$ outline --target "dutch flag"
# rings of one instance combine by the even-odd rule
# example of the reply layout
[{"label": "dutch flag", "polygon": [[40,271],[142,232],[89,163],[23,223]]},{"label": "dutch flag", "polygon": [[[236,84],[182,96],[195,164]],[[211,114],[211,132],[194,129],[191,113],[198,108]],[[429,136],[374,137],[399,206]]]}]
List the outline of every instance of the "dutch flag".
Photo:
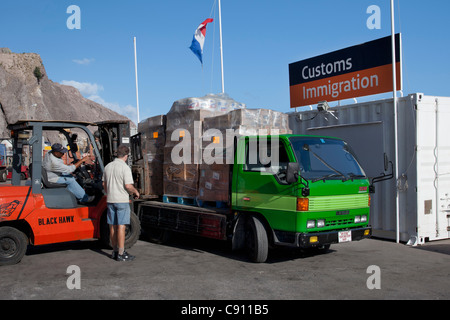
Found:
[{"label": "dutch flag", "polygon": [[203,22],[202,22],[196,30],[194,36],[192,43],[190,47],[194,54],[198,57],[202,64],[203,64],[202,58],[205,39],[206,33],[206,28],[207,24],[213,22],[213,19],[207,19]]}]

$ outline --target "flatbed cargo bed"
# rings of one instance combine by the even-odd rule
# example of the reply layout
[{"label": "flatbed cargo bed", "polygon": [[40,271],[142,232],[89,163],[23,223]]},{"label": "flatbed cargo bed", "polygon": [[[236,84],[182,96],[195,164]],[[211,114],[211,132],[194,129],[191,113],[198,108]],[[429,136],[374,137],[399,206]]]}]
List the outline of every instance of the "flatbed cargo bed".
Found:
[{"label": "flatbed cargo bed", "polygon": [[220,208],[206,208],[174,203],[166,203],[158,201],[145,201],[138,204],[137,213],[140,219],[143,228],[148,227],[174,231],[217,239],[226,240],[226,229],[228,217],[231,217],[231,210]]}]

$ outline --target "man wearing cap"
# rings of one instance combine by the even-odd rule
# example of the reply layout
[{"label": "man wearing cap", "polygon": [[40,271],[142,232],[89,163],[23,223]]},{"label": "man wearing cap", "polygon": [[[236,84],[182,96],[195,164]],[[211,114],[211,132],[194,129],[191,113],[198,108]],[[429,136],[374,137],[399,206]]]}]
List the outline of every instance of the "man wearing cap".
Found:
[{"label": "man wearing cap", "polygon": [[68,165],[64,164],[62,158],[68,150],[59,143],[55,143],[52,147],[52,151],[48,152],[44,158],[43,167],[46,169],[49,182],[63,184],[67,185],[67,189],[82,203],[88,203],[92,202],[95,198],[95,196],[88,196],[85,191],[77,182],[72,174],[81,164],[89,158],[89,155],[84,156],[80,161],[73,165]]}]

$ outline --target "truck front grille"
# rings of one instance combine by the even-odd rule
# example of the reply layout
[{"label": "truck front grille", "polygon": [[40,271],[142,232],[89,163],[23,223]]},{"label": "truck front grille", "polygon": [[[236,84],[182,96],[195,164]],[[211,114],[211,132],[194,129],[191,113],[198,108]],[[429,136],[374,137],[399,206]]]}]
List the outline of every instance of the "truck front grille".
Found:
[{"label": "truck front grille", "polygon": [[351,195],[329,196],[317,196],[309,198],[309,211],[329,211],[344,210],[361,208],[368,207],[368,194],[356,194]]},{"label": "truck front grille", "polygon": [[347,219],[326,219],[325,224],[326,227],[336,227],[348,225],[354,223],[354,219],[353,218],[349,218]]}]

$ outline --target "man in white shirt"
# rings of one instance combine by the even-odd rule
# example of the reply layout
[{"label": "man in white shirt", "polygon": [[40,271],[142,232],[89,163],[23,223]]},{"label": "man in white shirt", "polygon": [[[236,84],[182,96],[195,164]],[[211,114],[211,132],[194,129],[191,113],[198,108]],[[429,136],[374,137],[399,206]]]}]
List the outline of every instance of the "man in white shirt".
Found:
[{"label": "man in white shirt", "polygon": [[131,170],[126,162],[130,151],[128,147],[124,145],[119,145],[117,153],[117,158],[106,166],[103,176],[103,186],[107,195],[108,217],[108,223],[110,226],[110,236],[113,249],[112,258],[118,261],[132,261],[135,257],[129,254],[125,250],[125,235],[126,225],[130,224],[130,201],[129,196],[133,194],[135,198],[139,198],[140,194],[135,188]]},{"label": "man in white shirt", "polygon": [[62,158],[68,150],[59,143],[55,143],[52,147],[52,151],[48,152],[44,157],[43,166],[47,172],[48,181],[54,183],[65,184],[70,192],[74,194],[78,201],[84,204],[92,202],[96,197],[87,195],[85,191],[77,182],[72,174],[79,166],[91,156],[87,155],[74,165],[65,165]]}]

